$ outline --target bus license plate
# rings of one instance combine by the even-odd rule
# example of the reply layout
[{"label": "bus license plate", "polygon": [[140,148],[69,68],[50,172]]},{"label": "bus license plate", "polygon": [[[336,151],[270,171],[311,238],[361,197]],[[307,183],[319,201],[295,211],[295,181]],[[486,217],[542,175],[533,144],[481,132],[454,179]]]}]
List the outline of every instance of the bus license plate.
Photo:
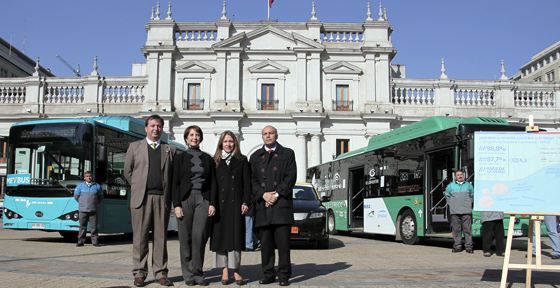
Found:
[{"label": "bus license plate", "polygon": [[517,229],[513,231],[513,235],[516,236],[523,236],[523,230],[519,229]]},{"label": "bus license plate", "polygon": [[297,227],[292,227],[291,229],[291,233],[294,234],[298,234],[299,232],[299,228]]},{"label": "bus license plate", "polygon": [[45,229],[45,223],[31,223],[31,228],[34,229]]}]

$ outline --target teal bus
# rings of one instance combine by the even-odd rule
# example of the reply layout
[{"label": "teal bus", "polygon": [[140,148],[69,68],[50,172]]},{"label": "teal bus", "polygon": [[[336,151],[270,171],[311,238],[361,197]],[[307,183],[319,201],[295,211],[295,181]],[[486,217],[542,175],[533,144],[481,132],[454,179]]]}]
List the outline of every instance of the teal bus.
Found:
[{"label": "teal bus", "polygon": [[[424,237],[452,237],[447,204],[444,196],[445,186],[453,180],[453,172],[459,169],[464,171],[468,182],[474,183],[474,131],[525,131],[525,127],[509,125],[505,119],[477,117],[462,119],[446,117],[432,117],[371,138],[367,146],[338,156],[335,160],[307,169],[307,182],[313,183],[320,194],[331,199],[323,204],[327,209],[327,228],[332,235],[338,232],[360,232],[373,234],[394,235],[397,240],[407,244],[417,244]],[[528,226],[527,215],[516,219],[514,231],[507,231],[509,218],[504,219],[506,232],[518,236],[527,236]],[[480,212],[473,212],[473,237],[481,237]]]},{"label": "teal bus", "polygon": [[[59,232],[64,238],[75,239],[79,228],[78,215],[78,204],[73,197],[74,188],[82,182],[86,171],[93,171],[93,180],[102,185],[104,192],[104,199],[98,207],[98,233],[132,233],[130,210],[130,186],[124,176],[124,162],[129,143],[145,138],[145,122],[128,116],[102,116],[71,119],[54,119],[25,122],[14,124],[10,129],[8,138],[6,191],[4,199],[4,211],[3,228],[24,230],[28,229]],[[176,229],[176,221],[170,221],[170,229]],[[164,133],[161,141],[168,142],[168,135]],[[183,145],[171,143],[179,149],[186,149]]]}]

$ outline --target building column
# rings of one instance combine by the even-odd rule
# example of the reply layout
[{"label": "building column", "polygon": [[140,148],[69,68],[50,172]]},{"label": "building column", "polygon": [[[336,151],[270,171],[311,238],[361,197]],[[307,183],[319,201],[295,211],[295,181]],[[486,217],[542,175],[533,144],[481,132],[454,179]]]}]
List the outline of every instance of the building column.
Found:
[{"label": "building column", "polygon": [[[298,52],[297,55],[297,103],[303,103],[307,104],[307,67],[307,61],[305,52]],[[303,107],[296,107],[299,108],[305,108]]]},{"label": "building column", "polygon": [[164,110],[171,111],[171,100],[172,94],[171,83],[174,76],[173,65],[173,53],[166,51],[161,54],[161,60],[159,64],[157,95],[156,101],[158,106]]},{"label": "building column", "polygon": [[297,135],[296,133],[297,141],[296,157],[297,169],[297,181],[300,182],[305,182],[306,178],[307,160],[307,143],[306,138],[307,134],[305,133],[298,133]]},{"label": "building column", "polygon": [[311,157],[310,166],[315,166],[321,164],[321,150],[322,152],[321,146],[321,142],[320,140],[321,134],[313,134],[311,137],[311,142],[312,152]]}]

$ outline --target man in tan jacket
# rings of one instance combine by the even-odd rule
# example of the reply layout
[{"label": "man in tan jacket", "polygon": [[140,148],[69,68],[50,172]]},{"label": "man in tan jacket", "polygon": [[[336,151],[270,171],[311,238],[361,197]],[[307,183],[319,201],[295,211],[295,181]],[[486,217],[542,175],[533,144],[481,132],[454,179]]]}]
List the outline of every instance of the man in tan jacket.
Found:
[{"label": "man in tan jacket", "polygon": [[176,150],[174,146],[162,143],[160,139],[163,131],[164,121],[159,115],[152,115],[147,119],[145,124],[146,138],[130,144],[126,154],[124,170],[125,176],[131,187],[131,215],[133,231],[133,264],[134,286],[143,288],[148,272],[149,232],[153,227],[153,237],[152,266],[155,280],[164,286],[174,286],[167,276],[168,271],[167,264],[168,260],[167,247],[167,230],[169,221],[171,204],[171,195],[170,186],[173,163],[172,163]]}]

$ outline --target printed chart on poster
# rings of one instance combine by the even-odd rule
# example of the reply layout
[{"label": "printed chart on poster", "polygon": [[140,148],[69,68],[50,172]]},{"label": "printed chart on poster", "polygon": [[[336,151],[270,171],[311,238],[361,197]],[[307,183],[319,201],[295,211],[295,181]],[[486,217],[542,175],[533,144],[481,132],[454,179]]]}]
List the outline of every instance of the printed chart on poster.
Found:
[{"label": "printed chart on poster", "polygon": [[492,211],[538,213],[560,213],[560,153],[560,133],[494,132],[475,132],[474,158],[475,156],[474,211]]}]

